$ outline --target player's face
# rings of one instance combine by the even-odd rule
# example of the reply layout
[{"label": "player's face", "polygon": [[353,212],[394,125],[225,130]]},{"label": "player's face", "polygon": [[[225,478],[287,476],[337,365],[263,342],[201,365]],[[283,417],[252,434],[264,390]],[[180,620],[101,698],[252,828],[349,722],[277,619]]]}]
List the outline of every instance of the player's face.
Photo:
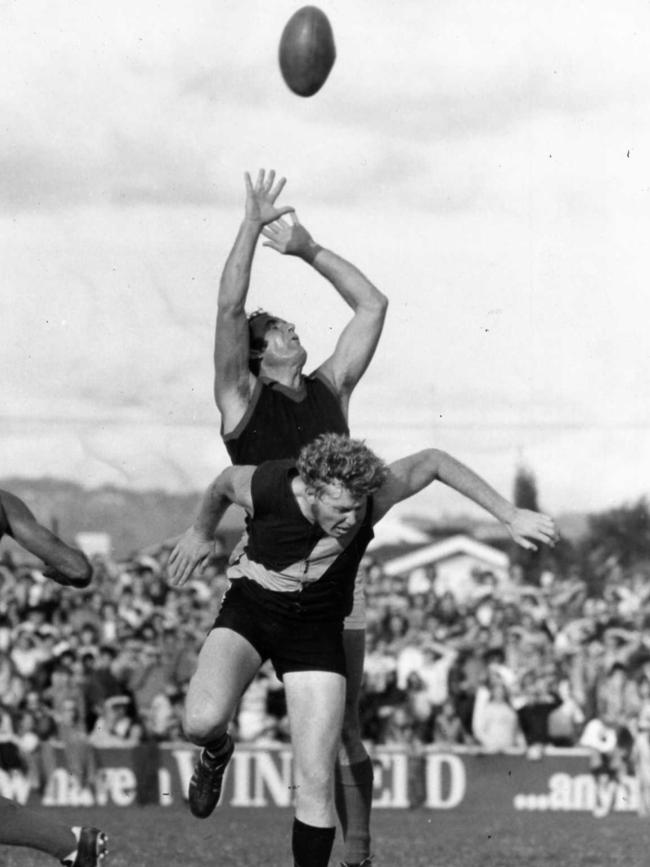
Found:
[{"label": "player's face", "polygon": [[366,497],[357,498],[344,488],[335,484],[328,484],[313,494],[312,501],[312,509],[315,520],[326,534],[335,537],[341,537],[357,525],[362,518],[366,508]]},{"label": "player's face", "polygon": [[268,363],[274,361],[292,361],[302,356],[306,359],[306,353],[300,342],[293,323],[277,318],[270,321],[265,332],[266,347],[262,359]]}]

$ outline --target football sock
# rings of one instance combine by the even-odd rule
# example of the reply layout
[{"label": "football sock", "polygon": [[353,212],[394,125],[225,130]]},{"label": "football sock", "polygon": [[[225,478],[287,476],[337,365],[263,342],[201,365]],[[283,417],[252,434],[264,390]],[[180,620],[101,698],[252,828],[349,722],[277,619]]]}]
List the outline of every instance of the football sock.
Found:
[{"label": "football sock", "polygon": [[206,744],[203,750],[203,755],[205,759],[212,764],[218,764],[223,756],[229,743],[229,737],[227,733],[224,733],[221,737],[209,744]]},{"label": "football sock", "polygon": [[0,797],[0,843],[5,845],[30,847],[49,854],[59,859],[66,857],[72,850],[76,850],[77,844],[77,839],[70,827],[53,821],[43,816],[42,812],[33,811],[5,798]]},{"label": "football sock", "polygon": [[327,867],[333,846],[335,834],[335,827],[325,828],[308,825],[294,817],[292,836],[292,851],[294,859],[294,867]]},{"label": "football sock", "polygon": [[337,813],[342,827],[344,842],[344,860],[352,865],[362,862],[370,855],[370,813],[372,804],[373,782],[373,769],[371,759],[368,757],[362,761],[349,765],[336,764],[335,773],[335,800]]}]

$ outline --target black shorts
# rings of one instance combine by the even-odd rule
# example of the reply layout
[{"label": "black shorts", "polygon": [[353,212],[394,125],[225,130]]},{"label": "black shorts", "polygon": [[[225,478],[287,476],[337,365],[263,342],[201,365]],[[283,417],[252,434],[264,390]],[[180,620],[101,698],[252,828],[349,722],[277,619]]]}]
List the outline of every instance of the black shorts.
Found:
[{"label": "black shorts", "polygon": [[220,609],[212,628],[222,627],[235,631],[247,640],[261,656],[263,661],[269,658],[280,680],[285,673],[296,671],[325,671],[346,675],[346,669],[342,635],[343,629],[343,620],[311,621],[288,616],[279,611],[271,611],[245,594],[239,580],[234,579],[224,596]]}]

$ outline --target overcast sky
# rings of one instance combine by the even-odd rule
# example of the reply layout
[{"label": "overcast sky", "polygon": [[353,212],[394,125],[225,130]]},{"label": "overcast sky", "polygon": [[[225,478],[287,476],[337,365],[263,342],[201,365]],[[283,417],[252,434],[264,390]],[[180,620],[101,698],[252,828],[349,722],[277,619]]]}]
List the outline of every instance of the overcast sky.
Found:
[{"label": "overcast sky", "polygon": [[[339,55],[329,80],[315,98],[297,98],[284,86],[277,64],[277,43],[296,2],[104,0],[0,0],[0,160],[1,330],[0,475],[55,475],[93,486],[104,482],[179,490],[202,488],[226,462],[211,383],[212,331],[219,274],[243,214],[243,172],[272,167],[289,179],[281,202],[292,204],[317,241],[355,262],[390,298],[389,316],[378,354],[352,400],[351,428],[390,460],[430,444],[446,448],[509,493],[516,463],[524,461],[537,475],[543,506],[551,512],[603,508],[639,497],[650,488],[649,329],[650,219],[650,5],[646,2],[487,0],[342,0],[320,3],[332,23]],[[266,306],[295,322],[314,367],[328,355],[348,312],[334,291],[305,265],[259,246],[249,306]],[[460,511],[461,500],[437,491],[417,500],[422,509]]]}]

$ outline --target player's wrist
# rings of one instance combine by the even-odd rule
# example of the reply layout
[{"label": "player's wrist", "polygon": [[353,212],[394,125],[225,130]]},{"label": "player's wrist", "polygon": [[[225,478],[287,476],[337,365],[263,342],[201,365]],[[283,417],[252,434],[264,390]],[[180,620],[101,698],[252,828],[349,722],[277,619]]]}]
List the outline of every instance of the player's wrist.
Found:
[{"label": "player's wrist", "polygon": [[255,232],[256,234],[260,234],[262,229],[265,224],[263,220],[259,217],[249,216],[251,215],[245,215],[242,224],[242,228],[250,232]]},{"label": "player's wrist", "polygon": [[201,544],[209,544],[214,542],[214,538],[210,532],[206,528],[193,525],[188,532],[189,537],[195,542]]},{"label": "player's wrist", "polygon": [[510,528],[513,524],[517,516],[518,509],[513,505],[507,502],[502,509],[502,513],[499,517],[502,523]]},{"label": "player's wrist", "polygon": [[312,241],[309,244],[299,250],[296,255],[303,259],[307,264],[313,264],[316,257],[323,249],[323,247]]}]

